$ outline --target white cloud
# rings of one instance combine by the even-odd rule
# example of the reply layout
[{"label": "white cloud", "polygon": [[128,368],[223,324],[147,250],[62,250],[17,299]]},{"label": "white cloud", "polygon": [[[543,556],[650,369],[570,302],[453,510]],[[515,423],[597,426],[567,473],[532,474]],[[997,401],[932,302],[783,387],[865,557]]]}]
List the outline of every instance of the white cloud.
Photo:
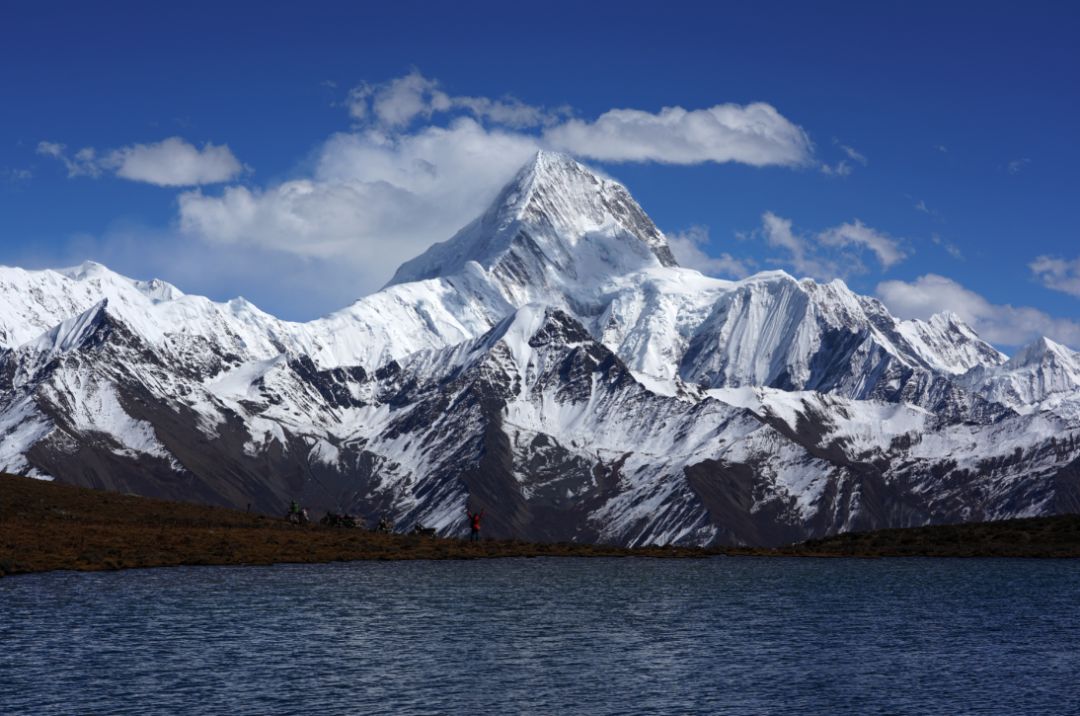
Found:
[{"label": "white cloud", "polygon": [[36,150],[37,154],[57,158],[61,158],[64,154],[66,147],[64,145],[57,143],[45,141],[40,141]]},{"label": "white cloud", "polygon": [[1028,265],[1034,275],[1045,287],[1080,298],[1080,258],[1069,260],[1044,255],[1038,257]]},{"label": "white cloud", "polygon": [[700,271],[704,274],[725,277],[741,278],[750,274],[749,261],[735,258],[726,252],[714,257],[703,250],[710,242],[708,231],[705,227],[695,226],[685,231],[665,234],[669,245],[676,260],[680,265]]},{"label": "white cloud", "polygon": [[190,186],[225,182],[234,178],[242,172],[243,167],[226,145],[215,145],[208,143],[199,149],[178,137],[171,137],[155,144],[136,144],[113,151],[103,160],[103,165],[112,168],[118,177],[163,186]]},{"label": "white cloud", "polygon": [[770,245],[787,249],[793,256],[800,257],[807,252],[806,243],[800,238],[796,236],[792,228],[793,222],[789,219],[783,218],[767,210],[762,216],[763,227],[765,232],[765,238]]},{"label": "white cloud", "polygon": [[420,114],[429,118],[434,111],[444,110],[450,108],[450,101],[446,94],[437,88],[437,82],[425,78],[415,71],[407,75],[393,80],[385,85],[371,89],[371,103],[373,112],[382,124],[391,127],[397,127],[407,124]]},{"label": "white cloud", "polygon": [[201,185],[228,181],[235,178],[244,168],[225,145],[206,144],[201,150],[178,137],[170,137],[160,142],[151,144],[135,144],[99,155],[93,147],[85,147],[69,157],[64,144],[43,141],[38,144],[36,153],[57,159],[65,165],[69,177],[88,176],[97,178],[105,171],[112,171],[116,176],[130,180],[171,187]]},{"label": "white cloud", "polygon": [[548,125],[570,112],[564,107],[553,111],[527,104],[510,96],[501,99],[467,96],[452,96],[441,89],[438,81],[426,77],[414,70],[406,75],[378,85],[363,83],[351,89],[347,96],[346,105],[351,116],[357,121],[377,126],[385,130],[397,130],[405,127],[418,118],[429,119],[435,114],[462,110],[475,118],[506,127],[521,128]]},{"label": "white cloud", "polygon": [[230,186],[220,195],[209,195],[197,190],[180,195],[180,227],[185,234],[213,244],[270,249],[310,259],[336,260],[353,268],[352,283],[358,296],[376,289],[388,279],[399,264],[416,255],[436,241],[444,240],[483,211],[501,186],[530,158],[539,146],[535,138],[518,133],[486,128],[471,118],[460,118],[446,128],[428,127],[409,135],[389,136],[377,131],[335,134],[320,148],[313,176],[258,189]]},{"label": "white cloud", "polygon": [[357,121],[364,121],[369,117],[370,109],[369,110],[370,98],[373,91],[372,86],[365,84],[361,84],[350,89],[346,95],[345,106],[350,116]]},{"label": "white cloud", "polygon": [[681,107],[666,107],[655,113],[632,109],[612,109],[591,122],[572,118],[545,130],[544,138],[552,147],[601,161],[624,162],[651,161],[674,164],[686,164],[738,162],[755,166],[802,166],[810,163],[813,151],[812,144],[803,129],[788,120],[769,104],[754,103],[748,105],[724,104],[698,110],[687,110]]},{"label": "white cloud", "polygon": [[933,314],[948,310],[955,313],[984,339],[996,344],[1008,346],[1022,345],[1042,336],[1073,346],[1080,346],[1080,323],[1068,319],[1056,318],[1034,308],[992,303],[982,296],[950,279],[936,274],[927,274],[911,282],[894,280],[882,282],[875,290],[878,296],[892,312],[901,317],[927,319]]},{"label": "white cloud", "polygon": [[453,97],[453,105],[468,110],[477,118],[489,120],[496,124],[516,128],[523,128],[554,124],[562,116],[569,116],[570,110],[565,107],[549,110],[526,104],[513,97],[506,97],[496,100],[483,97]]},{"label": "white cloud", "polygon": [[500,127],[518,129],[541,127],[544,146],[603,161],[652,161],[676,164],[739,162],[757,166],[796,166],[810,163],[814,148],[805,132],[765,102],[746,105],[724,104],[696,111],[672,106],[655,113],[632,109],[615,109],[604,113],[594,121],[569,118],[572,113],[566,106],[550,110],[509,97],[497,98],[449,95],[438,82],[415,71],[380,85],[361,84],[349,91],[346,102],[350,115],[365,127],[391,133],[401,131],[418,119],[428,120],[437,114],[469,114],[481,122]]},{"label": "white cloud", "polygon": [[812,248],[806,240],[794,233],[792,226],[792,221],[778,216],[771,212],[765,212],[762,217],[764,237],[767,243],[771,246],[786,250],[789,255],[786,261],[796,272],[802,275],[808,275],[818,278],[834,277],[838,269],[831,265],[825,265],[809,257]]},{"label": "white cloud", "polygon": [[863,224],[858,218],[853,221],[826,230],[818,234],[817,239],[822,243],[829,246],[861,246],[867,248],[875,254],[883,268],[887,269],[904,259],[906,255],[896,240]]},{"label": "white cloud", "polygon": [[867,226],[857,219],[813,234],[802,234],[794,230],[792,221],[770,212],[765,212],[762,217],[762,227],[758,234],[771,246],[782,249],[788,253],[785,257],[773,260],[778,263],[791,267],[796,274],[822,280],[827,280],[865,271],[865,267],[857,254],[850,251],[832,252],[827,250],[843,248],[869,251],[875,254],[883,268],[887,269],[907,256],[897,240]]}]

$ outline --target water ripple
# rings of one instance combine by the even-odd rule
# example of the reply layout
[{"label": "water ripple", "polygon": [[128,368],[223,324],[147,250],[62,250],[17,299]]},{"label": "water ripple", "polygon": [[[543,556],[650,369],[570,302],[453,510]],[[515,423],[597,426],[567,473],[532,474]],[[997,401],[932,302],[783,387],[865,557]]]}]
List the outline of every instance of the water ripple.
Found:
[{"label": "water ripple", "polygon": [[351,713],[826,714],[1062,714],[1080,704],[1080,619],[1074,605],[1080,590],[1080,569],[1071,561],[971,560],[800,560],[721,558],[706,560],[592,560],[554,559],[294,565],[263,568],[175,568],[100,574],[57,573],[0,580],[0,713],[199,714]]}]

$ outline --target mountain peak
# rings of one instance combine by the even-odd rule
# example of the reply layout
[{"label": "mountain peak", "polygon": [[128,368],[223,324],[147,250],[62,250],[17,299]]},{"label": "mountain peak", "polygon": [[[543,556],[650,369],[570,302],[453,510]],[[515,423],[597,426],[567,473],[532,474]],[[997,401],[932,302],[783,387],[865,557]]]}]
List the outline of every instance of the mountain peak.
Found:
[{"label": "mountain peak", "polygon": [[154,303],[176,300],[184,295],[176,286],[157,278],[146,280],[139,280],[131,278],[112,270],[108,266],[92,260],[87,260],[78,265],[67,268],[59,269],[55,272],[68,279],[79,282],[88,281],[96,279],[102,282],[117,285],[129,285],[134,287]]},{"label": "mountain peak", "polygon": [[64,269],[60,269],[56,272],[74,280],[81,280],[97,276],[115,275],[107,266],[92,260],[87,260],[78,265]]},{"label": "mountain peak", "polygon": [[523,169],[530,170],[539,175],[544,175],[554,172],[573,170],[591,171],[567,153],[550,150],[540,149],[535,154],[531,162],[527,163]]},{"label": "mountain peak", "polygon": [[541,184],[553,182],[572,174],[586,174],[601,179],[600,173],[575,160],[571,155],[556,151],[540,149],[536,151],[532,158],[519,168],[512,180],[507,184],[506,188],[517,187],[527,187],[535,183]]},{"label": "mountain peak", "polygon": [[116,320],[109,308],[108,298],[104,298],[84,312],[63,321],[45,333],[29,345],[31,351],[51,356],[76,350],[84,345],[90,343]]},{"label": "mountain peak", "polygon": [[618,186],[626,190],[621,184],[602,173],[578,161],[570,155],[560,152],[542,149],[537,151],[531,160],[521,167],[506,188],[518,192],[524,191],[532,199],[532,191],[550,189],[567,194],[582,194],[601,191],[606,187]]},{"label": "mountain peak", "polygon": [[[499,269],[516,274],[514,281],[532,280],[542,283],[577,281],[579,277],[628,273],[649,265],[673,266],[677,265],[664,236],[622,185],[587,167],[566,154],[541,150],[507,183],[486,211],[449,240],[431,246],[426,252],[400,266],[389,285],[457,274],[472,260],[487,270]],[[522,272],[523,264],[536,264],[528,271]]]},{"label": "mountain peak", "polygon": [[1022,348],[1010,358],[1007,364],[1008,368],[1015,368],[1042,362],[1049,357],[1071,362],[1076,355],[1073,351],[1062,345],[1055,342],[1044,336],[1040,336],[1036,340]]},{"label": "mountain peak", "polygon": [[663,266],[677,265],[665,238],[622,184],[579,162],[569,155],[540,149],[504,189],[494,206],[504,215],[509,214],[513,219],[544,228],[551,228],[570,236],[582,236],[615,225],[646,244]]}]

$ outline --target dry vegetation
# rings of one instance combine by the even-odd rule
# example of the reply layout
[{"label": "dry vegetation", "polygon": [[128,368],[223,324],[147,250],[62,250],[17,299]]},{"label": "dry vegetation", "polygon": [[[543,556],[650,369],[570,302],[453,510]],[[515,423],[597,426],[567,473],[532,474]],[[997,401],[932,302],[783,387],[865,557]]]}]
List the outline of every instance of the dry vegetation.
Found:
[{"label": "dry vegetation", "polygon": [[63,569],[94,570],[155,566],[302,563],[380,559],[460,559],[553,556],[614,556],[701,557],[711,553],[691,548],[660,548],[626,549],[602,545],[548,544],[486,540],[474,543],[463,540],[374,533],[366,530],[290,525],[284,520],[220,508],[158,500],[82,488],[0,474],[0,575]]},{"label": "dry vegetation", "polygon": [[788,549],[793,553],[820,556],[896,557],[902,556],[955,557],[1080,557],[1080,514],[1058,516],[883,530],[864,533],[847,533],[819,540],[811,540]]},{"label": "dry vegetation", "polygon": [[551,544],[485,540],[475,544],[459,539],[380,534],[364,530],[290,525],[281,519],[194,504],[161,501],[0,474],[0,575],[65,569],[92,570],[184,565],[258,565],[275,563],[405,559],[462,559],[553,556],[600,557],[704,557],[718,555],[801,556],[819,557],[954,556],[1080,557],[1080,516],[1075,515],[986,523],[890,530],[838,536],[778,549],[621,548],[601,545]]}]

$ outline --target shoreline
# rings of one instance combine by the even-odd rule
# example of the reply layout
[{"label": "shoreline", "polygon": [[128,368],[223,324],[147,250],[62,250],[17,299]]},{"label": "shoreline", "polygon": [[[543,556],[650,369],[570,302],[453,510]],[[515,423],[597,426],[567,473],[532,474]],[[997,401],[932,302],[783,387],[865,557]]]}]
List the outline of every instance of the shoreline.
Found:
[{"label": "shoreline", "polygon": [[450,560],[547,557],[696,559],[720,556],[798,557],[802,558],[969,557],[1080,558],[1080,515],[884,530],[865,533],[849,533],[782,547],[626,547],[575,543],[537,543],[512,540],[480,540],[377,533],[358,528],[289,525],[286,520],[221,508],[140,497],[0,474],[0,576],[64,570],[89,571],[179,566],[258,566],[339,562],[343,561]]}]

